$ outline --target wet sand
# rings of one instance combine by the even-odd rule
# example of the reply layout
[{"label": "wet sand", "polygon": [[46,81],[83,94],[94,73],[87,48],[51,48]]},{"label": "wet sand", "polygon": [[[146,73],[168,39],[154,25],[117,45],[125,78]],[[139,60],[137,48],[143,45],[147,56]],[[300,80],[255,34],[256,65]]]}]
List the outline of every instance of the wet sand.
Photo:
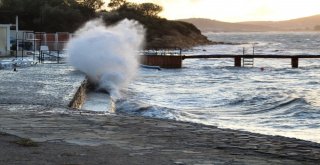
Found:
[{"label": "wet sand", "polygon": [[[39,65],[32,67],[19,69],[15,72],[7,70],[0,70],[0,160],[0,164],[80,164],[185,164],[320,164],[320,144],[295,139],[276,136],[270,136],[197,124],[147,118],[117,114],[101,114],[73,109],[68,107],[79,87],[84,80],[84,75],[65,65]],[[22,138],[30,139],[37,145],[24,145]]]}]

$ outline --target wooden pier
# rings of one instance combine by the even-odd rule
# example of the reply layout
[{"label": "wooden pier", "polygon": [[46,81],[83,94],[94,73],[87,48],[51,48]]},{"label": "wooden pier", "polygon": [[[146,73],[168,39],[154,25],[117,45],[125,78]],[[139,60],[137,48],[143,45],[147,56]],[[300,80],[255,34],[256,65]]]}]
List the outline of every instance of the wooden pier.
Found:
[{"label": "wooden pier", "polygon": [[142,64],[148,65],[159,66],[162,68],[181,68],[182,66],[182,61],[188,59],[200,59],[217,58],[215,59],[222,58],[233,58],[234,60],[234,66],[237,67],[242,67],[243,65],[242,61],[244,58],[261,59],[291,59],[291,64],[292,68],[298,68],[299,66],[299,59],[301,59],[320,58],[320,55],[270,55],[266,54],[256,55],[258,54],[252,55],[237,55],[217,54],[214,54],[210,55],[180,55],[176,56],[158,55],[143,55],[142,58]]}]

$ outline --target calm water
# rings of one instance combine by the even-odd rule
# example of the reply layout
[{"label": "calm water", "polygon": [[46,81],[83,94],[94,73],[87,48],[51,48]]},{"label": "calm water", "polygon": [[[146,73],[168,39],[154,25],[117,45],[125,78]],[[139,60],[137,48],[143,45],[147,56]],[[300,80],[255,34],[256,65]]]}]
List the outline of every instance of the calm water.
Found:
[{"label": "calm water", "polygon": [[[314,141],[320,143],[320,60],[316,59],[306,60],[300,60],[300,69],[291,69],[290,59],[278,60],[256,59],[254,68],[234,68],[232,59],[189,59],[183,61],[183,68],[157,71],[155,70],[141,69],[139,75],[124,93],[124,98],[117,102],[117,112],[126,113],[151,117],[163,118],[207,124],[225,128],[229,128],[274,135],[280,135]],[[241,54],[244,46],[247,54],[251,54],[253,45],[257,54],[320,54],[320,33],[213,33],[207,35],[211,40],[231,42],[246,43],[241,45],[225,45],[201,46],[185,52],[187,54]]]}]

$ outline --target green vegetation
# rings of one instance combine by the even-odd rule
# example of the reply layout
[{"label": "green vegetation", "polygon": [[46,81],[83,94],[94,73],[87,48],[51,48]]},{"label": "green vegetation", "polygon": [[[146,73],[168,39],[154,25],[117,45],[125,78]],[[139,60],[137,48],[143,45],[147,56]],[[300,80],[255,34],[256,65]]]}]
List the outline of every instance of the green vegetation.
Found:
[{"label": "green vegetation", "polygon": [[205,36],[201,35],[201,32],[192,24],[184,22],[178,21],[170,21],[159,17],[158,14],[162,11],[162,7],[158,5],[150,3],[145,3],[139,4],[128,2],[125,0],[111,0],[108,5],[112,10],[108,12],[101,13],[104,20],[107,24],[113,24],[118,22],[125,18],[132,19],[139,21],[147,30],[147,35],[146,39],[148,48],[179,47],[189,47],[200,44],[206,44],[210,43]]},{"label": "green vegetation", "polygon": [[0,23],[13,24],[15,23],[15,16],[18,15],[19,17],[19,21],[20,29],[49,32],[66,31],[70,32],[74,31],[78,28],[85,22],[97,16],[97,10],[100,9],[103,4],[103,0],[0,0]]},{"label": "green vegetation", "polygon": [[147,47],[190,47],[199,44],[207,44],[209,42],[194,25],[185,22],[177,21],[170,21],[159,17],[158,14],[164,9],[160,6],[152,3],[142,3],[140,4],[129,2],[125,0],[111,0],[108,6],[111,11],[101,10],[101,7],[104,5],[103,0],[0,0],[0,23],[9,23],[13,24],[15,21],[15,16],[18,15],[20,19],[19,20],[20,29],[49,32],[58,32],[64,31],[73,32],[87,21],[94,18],[102,17],[105,22],[110,25],[118,22],[125,18],[139,21],[147,30]]}]

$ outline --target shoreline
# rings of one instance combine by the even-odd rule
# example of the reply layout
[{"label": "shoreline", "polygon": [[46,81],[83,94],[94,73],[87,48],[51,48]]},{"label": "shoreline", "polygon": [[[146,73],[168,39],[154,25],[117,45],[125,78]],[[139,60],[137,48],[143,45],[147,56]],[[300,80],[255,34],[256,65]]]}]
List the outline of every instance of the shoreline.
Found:
[{"label": "shoreline", "polygon": [[[199,124],[161,119],[157,119],[117,114],[101,115],[97,113],[74,109],[67,107],[83,82],[85,76],[66,65],[39,65],[33,67],[23,68],[18,68],[18,72],[6,70],[0,70],[0,89],[2,93],[0,97],[0,145],[0,164],[136,164],[317,164],[320,160],[320,144],[286,137],[265,135],[260,134],[221,128]],[[37,146],[21,145],[21,138],[26,138]]]}]

